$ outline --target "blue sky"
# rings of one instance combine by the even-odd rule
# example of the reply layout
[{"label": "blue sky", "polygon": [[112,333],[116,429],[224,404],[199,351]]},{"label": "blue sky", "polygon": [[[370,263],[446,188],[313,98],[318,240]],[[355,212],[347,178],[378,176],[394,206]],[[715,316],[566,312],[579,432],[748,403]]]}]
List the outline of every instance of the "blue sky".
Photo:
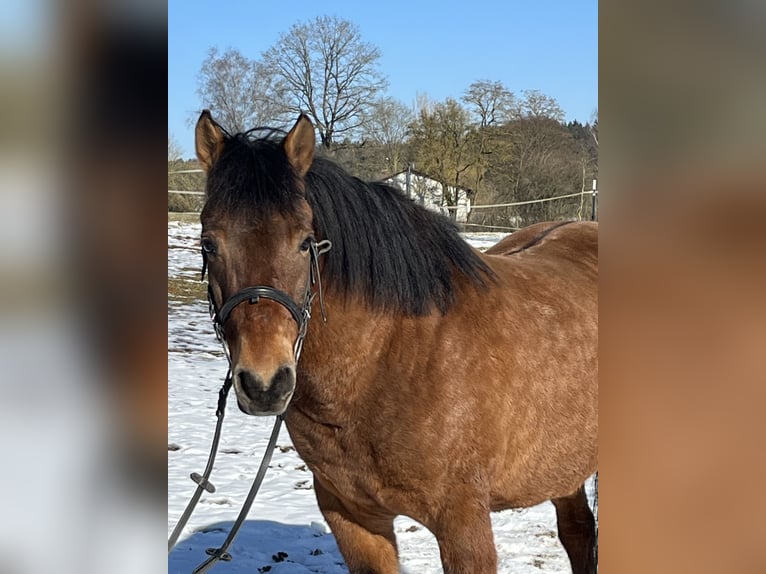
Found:
[{"label": "blue sky", "polygon": [[236,48],[249,58],[256,59],[296,23],[309,21],[320,15],[337,16],[357,24],[363,40],[376,46],[381,50],[380,69],[389,81],[388,94],[409,106],[414,105],[417,94],[424,93],[433,101],[442,101],[449,97],[459,99],[472,82],[482,79],[501,82],[516,95],[527,89],[537,89],[557,100],[569,120],[589,121],[598,104],[597,29],[597,0],[488,0],[456,1],[349,0],[324,2],[299,0],[168,0],[168,133],[176,139],[186,158],[193,156],[193,126],[202,105],[196,93],[198,72],[209,47]]}]

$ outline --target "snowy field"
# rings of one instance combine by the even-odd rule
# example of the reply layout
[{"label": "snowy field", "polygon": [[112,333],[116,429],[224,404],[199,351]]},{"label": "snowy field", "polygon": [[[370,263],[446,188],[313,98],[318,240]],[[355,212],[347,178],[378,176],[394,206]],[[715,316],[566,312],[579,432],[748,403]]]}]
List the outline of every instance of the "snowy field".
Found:
[{"label": "snowy field", "polygon": [[[217,394],[227,370],[226,362],[211,325],[205,300],[174,291],[168,297],[168,535],[172,531],[196,486],[189,478],[189,473],[204,471],[215,424]],[[230,549],[234,561],[217,563],[212,573],[334,574],[348,571],[315,501],[310,473],[294,449],[287,431],[283,428],[268,472],[244,526]],[[221,545],[240,509],[253,480],[273,424],[273,418],[249,417],[240,412],[230,395],[219,450],[211,479],[217,490],[212,494],[204,494],[169,558],[168,574],[188,574],[207,557],[204,549]],[[557,537],[555,511],[549,502],[532,508],[495,513],[492,519],[501,573],[530,574],[570,573],[569,563]],[[411,519],[401,517],[395,522],[402,572],[413,574],[433,574],[442,572],[436,540],[428,531]],[[168,222],[168,278],[198,281],[201,262],[199,251],[199,223]],[[482,250],[502,238],[504,234],[468,233],[467,239]]]}]

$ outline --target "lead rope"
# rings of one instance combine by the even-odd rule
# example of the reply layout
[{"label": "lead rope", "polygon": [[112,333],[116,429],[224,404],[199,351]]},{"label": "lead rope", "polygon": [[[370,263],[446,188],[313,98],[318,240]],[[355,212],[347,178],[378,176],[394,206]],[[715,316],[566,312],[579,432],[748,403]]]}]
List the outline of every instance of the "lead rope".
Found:
[{"label": "lead rope", "polygon": [[198,486],[172,533],[168,541],[168,554],[172,550],[176,543],[179,536],[189,519],[204,490],[212,494],[216,491],[214,485],[209,481],[216,455],[224,416],[225,405],[229,390],[232,384],[231,374],[231,370],[229,369],[224,383],[219,392],[218,406],[216,411],[217,421],[208,461],[202,476],[197,473],[193,473],[189,476]]},{"label": "lead rope", "polygon": [[[282,415],[277,415],[271,436],[256,476],[241,510],[224,543],[218,548],[207,548],[206,553],[211,557],[202,562],[191,574],[202,574],[206,572],[220,560],[228,562],[232,560],[232,556],[228,553],[228,549],[233,542],[250,510],[266,473],[274,451],[283,419]],[[310,317],[310,306],[314,296],[307,291],[307,302],[304,306],[304,319],[294,346],[296,365],[299,360],[306,332],[306,328]]]},{"label": "lead rope", "polygon": [[[255,478],[244,504],[229,534],[221,547],[217,548],[207,548],[206,552],[210,557],[201,564],[194,570],[192,574],[200,574],[208,571],[218,560],[229,561],[233,558],[227,551],[241,527],[250,509],[267,471],[278,437],[283,419],[281,415],[276,418],[269,442]],[[219,393],[218,408],[216,412],[217,422],[210,453],[206,467],[202,477],[197,473],[193,473],[189,476],[198,486],[168,541],[168,554],[173,549],[179,536],[189,519],[204,490],[210,493],[215,493],[215,487],[209,480],[218,446],[228,392],[232,384],[230,368],[225,381]]]},{"label": "lead rope", "polygon": [[206,552],[210,557],[203,562],[194,570],[192,574],[201,574],[208,571],[214,564],[220,560],[225,561],[231,561],[232,557],[227,551],[229,547],[238,533],[250,509],[267,471],[277,440],[281,428],[282,418],[280,414],[276,418],[270,439],[260,466],[256,476],[241,510],[224,543],[218,548],[207,548]]}]

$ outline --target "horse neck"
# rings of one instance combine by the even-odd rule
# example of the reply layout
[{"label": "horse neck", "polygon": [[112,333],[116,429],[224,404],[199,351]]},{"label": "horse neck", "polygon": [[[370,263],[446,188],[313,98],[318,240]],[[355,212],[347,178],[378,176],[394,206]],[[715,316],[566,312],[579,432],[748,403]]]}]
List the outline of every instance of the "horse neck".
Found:
[{"label": "horse neck", "polygon": [[[375,356],[383,349],[387,348],[395,330],[396,318],[387,313],[372,312],[362,300],[351,297],[344,298],[327,289],[324,296],[327,321],[323,320],[321,312],[316,308],[312,314],[299,365],[300,385],[304,385],[304,392],[320,402],[332,395],[333,401],[342,400],[350,402],[358,399],[372,379],[370,375]],[[343,385],[340,393],[338,385]]]}]

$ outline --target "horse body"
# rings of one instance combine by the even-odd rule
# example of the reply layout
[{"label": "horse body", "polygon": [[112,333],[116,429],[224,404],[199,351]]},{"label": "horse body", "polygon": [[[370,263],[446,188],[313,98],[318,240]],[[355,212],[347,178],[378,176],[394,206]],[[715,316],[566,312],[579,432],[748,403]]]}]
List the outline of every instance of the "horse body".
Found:
[{"label": "horse body", "polygon": [[[445,574],[497,572],[489,512],[513,507],[527,507],[551,499],[556,507],[560,537],[576,574],[594,574],[594,523],[582,484],[597,469],[597,225],[592,223],[540,224],[515,233],[484,253],[464,254],[486,271],[488,281],[452,270],[448,311],[413,312],[372,305],[370,294],[328,283],[323,292],[327,321],[315,317],[309,324],[300,362],[291,365],[285,341],[290,341],[290,321],[276,303],[244,306],[232,314],[231,355],[242,377],[247,375],[268,391],[270,379],[285,387],[287,367],[295,368],[294,392],[279,395],[268,408],[252,406],[244,380],[234,383],[241,408],[252,415],[284,403],[284,418],[295,447],[313,473],[317,498],[351,573],[393,574],[399,571],[393,520],[399,514],[422,522],[437,537]],[[271,235],[264,226],[230,226],[216,237],[226,263],[210,263],[212,291],[224,299],[241,285],[268,281],[289,293],[297,293],[306,274],[299,274],[300,258],[291,247],[310,231],[305,203],[299,198],[298,218],[275,214],[270,221]],[[308,140],[294,142],[301,120],[285,139],[285,155],[308,188],[312,179]],[[244,267],[233,253],[268,251],[269,257]],[[206,125],[200,139],[219,156],[215,133]],[[214,229],[221,215],[203,214],[203,229]]]},{"label": "horse body", "polygon": [[[595,225],[585,224],[557,230],[537,245],[515,255],[486,255],[486,259],[498,277],[498,284],[483,294],[466,284],[449,315],[421,317],[371,315],[364,305],[326,293],[328,323],[312,322],[298,373],[299,384],[285,420],[293,442],[323,488],[348,505],[370,514],[407,515],[437,532],[439,523],[457,507],[466,506],[483,520],[488,511],[527,506],[574,494],[596,467],[597,433],[595,250],[568,263],[565,258],[569,236],[589,235],[595,249]],[[512,248],[517,239],[513,237],[495,249]],[[561,329],[562,324],[578,326],[573,329]],[[467,338],[465,324],[473,326]]]}]

